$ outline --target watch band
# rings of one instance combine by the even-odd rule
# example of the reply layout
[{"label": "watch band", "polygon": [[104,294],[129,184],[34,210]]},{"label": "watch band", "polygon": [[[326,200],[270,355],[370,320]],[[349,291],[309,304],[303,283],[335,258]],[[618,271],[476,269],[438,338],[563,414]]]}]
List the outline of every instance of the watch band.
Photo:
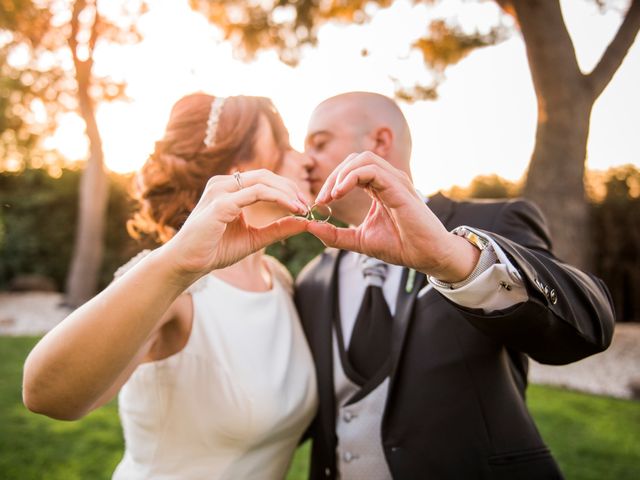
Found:
[{"label": "watch band", "polygon": [[456,228],[451,232],[466,239],[470,243],[480,250],[480,256],[473,270],[468,277],[459,282],[451,283],[443,282],[431,276],[428,277],[429,282],[435,286],[440,288],[453,289],[457,289],[465,286],[470,283],[483,273],[490,267],[495,264],[498,259],[496,254],[489,240],[483,237],[466,227],[462,226]]}]

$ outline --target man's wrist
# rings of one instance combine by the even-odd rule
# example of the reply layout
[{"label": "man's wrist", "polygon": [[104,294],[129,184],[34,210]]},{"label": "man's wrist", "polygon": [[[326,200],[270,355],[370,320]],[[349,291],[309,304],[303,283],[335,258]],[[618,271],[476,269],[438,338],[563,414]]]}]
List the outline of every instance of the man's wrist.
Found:
[{"label": "man's wrist", "polygon": [[429,282],[439,288],[443,288],[453,290],[461,288],[471,283],[483,273],[496,263],[497,257],[491,246],[489,248],[482,250],[474,269],[467,277],[460,281],[456,282],[444,282],[432,276],[428,277]]},{"label": "man's wrist", "polygon": [[441,268],[427,272],[427,276],[438,278],[441,282],[448,283],[456,283],[465,279],[472,273],[480,258],[481,250],[456,234],[450,232],[447,239],[448,245]]},{"label": "man's wrist", "polygon": [[429,275],[429,279],[436,287],[453,289],[460,288],[471,282],[496,262],[497,258],[489,240],[480,235],[473,230],[463,226],[455,228],[451,233],[454,238],[458,239],[458,245],[451,257],[454,261],[449,263],[449,269],[442,274],[433,274]]}]

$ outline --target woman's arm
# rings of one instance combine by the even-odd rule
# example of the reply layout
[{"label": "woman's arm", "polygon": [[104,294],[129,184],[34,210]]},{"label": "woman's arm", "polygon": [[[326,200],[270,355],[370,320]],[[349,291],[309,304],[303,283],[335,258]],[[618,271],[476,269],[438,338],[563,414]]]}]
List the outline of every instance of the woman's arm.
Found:
[{"label": "woman's arm", "polygon": [[30,410],[58,419],[72,420],[80,418],[112,397],[148,353],[153,343],[154,336],[164,324],[174,319],[178,312],[174,302],[189,284],[189,280],[172,269],[172,262],[167,262],[162,247],[147,256],[124,275],[116,280],[98,295],[71,314],[40,341],[29,355],[25,363],[23,383],[23,401]]},{"label": "woman's arm", "polygon": [[127,370],[132,371],[138,358],[143,358],[145,345],[150,344],[152,335],[162,324],[174,318],[175,313],[169,309],[184,290],[197,279],[215,269],[223,268],[268,245],[305,230],[307,221],[286,216],[264,227],[255,228],[245,223],[241,209],[260,201],[274,202],[292,213],[306,213],[306,207],[298,200],[302,195],[293,182],[264,169],[243,173],[242,184],[232,176],[217,176],[210,179],[198,203],[176,235],[164,245],[152,252],[102,292],[70,315],[38,343],[25,362],[23,382],[23,401],[30,410],[60,419],[78,419],[103,400],[111,388],[125,377]]}]

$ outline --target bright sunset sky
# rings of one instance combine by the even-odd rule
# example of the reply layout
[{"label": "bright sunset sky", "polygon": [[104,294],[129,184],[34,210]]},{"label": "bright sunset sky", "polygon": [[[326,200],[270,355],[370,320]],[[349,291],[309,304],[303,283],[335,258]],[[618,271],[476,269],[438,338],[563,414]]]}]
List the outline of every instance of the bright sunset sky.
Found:
[{"label": "bright sunset sky", "polygon": [[[248,65],[234,58],[229,44],[222,43],[220,32],[188,8],[187,0],[156,0],[141,21],[140,29],[145,39],[140,44],[111,51],[103,49],[96,52],[96,71],[126,79],[131,102],[100,105],[97,118],[103,138],[107,167],[120,173],[138,168],[163,132],[172,104],[183,95],[200,90],[224,96],[241,94],[271,96],[289,128],[294,147],[302,148],[308,116],[318,102],[335,94],[352,90],[373,91],[392,96],[394,91],[393,76],[408,86],[417,80],[428,81],[420,54],[407,47],[425,31],[427,19],[448,12],[465,12],[461,20],[468,26],[489,25],[499,12],[494,3],[449,1],[435,10],[398,0],[392,8],[379,11],[366,26],[327,25],[321,29],[318,48],[306,50],[299,66],[293,69],[279,62],[274,52],[267,52]],[[426,194],[455,184],[466,185],[475,175],[495,173],[514,181],[524,174],[533,146],[536,117],[536,105],[522,39],[517,34],[501,45],[480,50],[447,71],[447,79],[441,88],[439,101],[400,105],[411,124],[414,140],[412,167],[416,185]],[[588,150],[588,167],[596,170],[630,162],[640,167],[640,41],[636,40],[624,63],[593,109]],[[593,1],[561,1],[582,69],[590,71],[622,21],[618,12],[600,14]],[[83,158],[86,147],[81,120],[67,117],[53,143],[69,158]],[[370,52],[366,58],[359,55],[364,47]]]}]

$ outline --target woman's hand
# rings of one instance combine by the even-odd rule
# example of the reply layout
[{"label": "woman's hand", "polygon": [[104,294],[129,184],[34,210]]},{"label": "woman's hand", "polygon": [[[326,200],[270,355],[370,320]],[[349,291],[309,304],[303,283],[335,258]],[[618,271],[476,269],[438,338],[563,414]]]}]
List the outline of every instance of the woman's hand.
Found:
[{"label": "woman's hand", "polygon": [[200,277],[215,269],[224,268],[257,251],[273,243],[305,231],[308,221],[304,217],[285,216],[266,226],[257,228],[246,223],[243,214],[242,209],[261,201],[273,202],[294,214],[306,214],[307,208],[304,202],[304,197],[294,182],[265,169],[249,171],[234,175],[219,175],[210,179],[198,203],[182,227],[173,238],[162,247],[168,260],[173,263],[179,275]]}]

